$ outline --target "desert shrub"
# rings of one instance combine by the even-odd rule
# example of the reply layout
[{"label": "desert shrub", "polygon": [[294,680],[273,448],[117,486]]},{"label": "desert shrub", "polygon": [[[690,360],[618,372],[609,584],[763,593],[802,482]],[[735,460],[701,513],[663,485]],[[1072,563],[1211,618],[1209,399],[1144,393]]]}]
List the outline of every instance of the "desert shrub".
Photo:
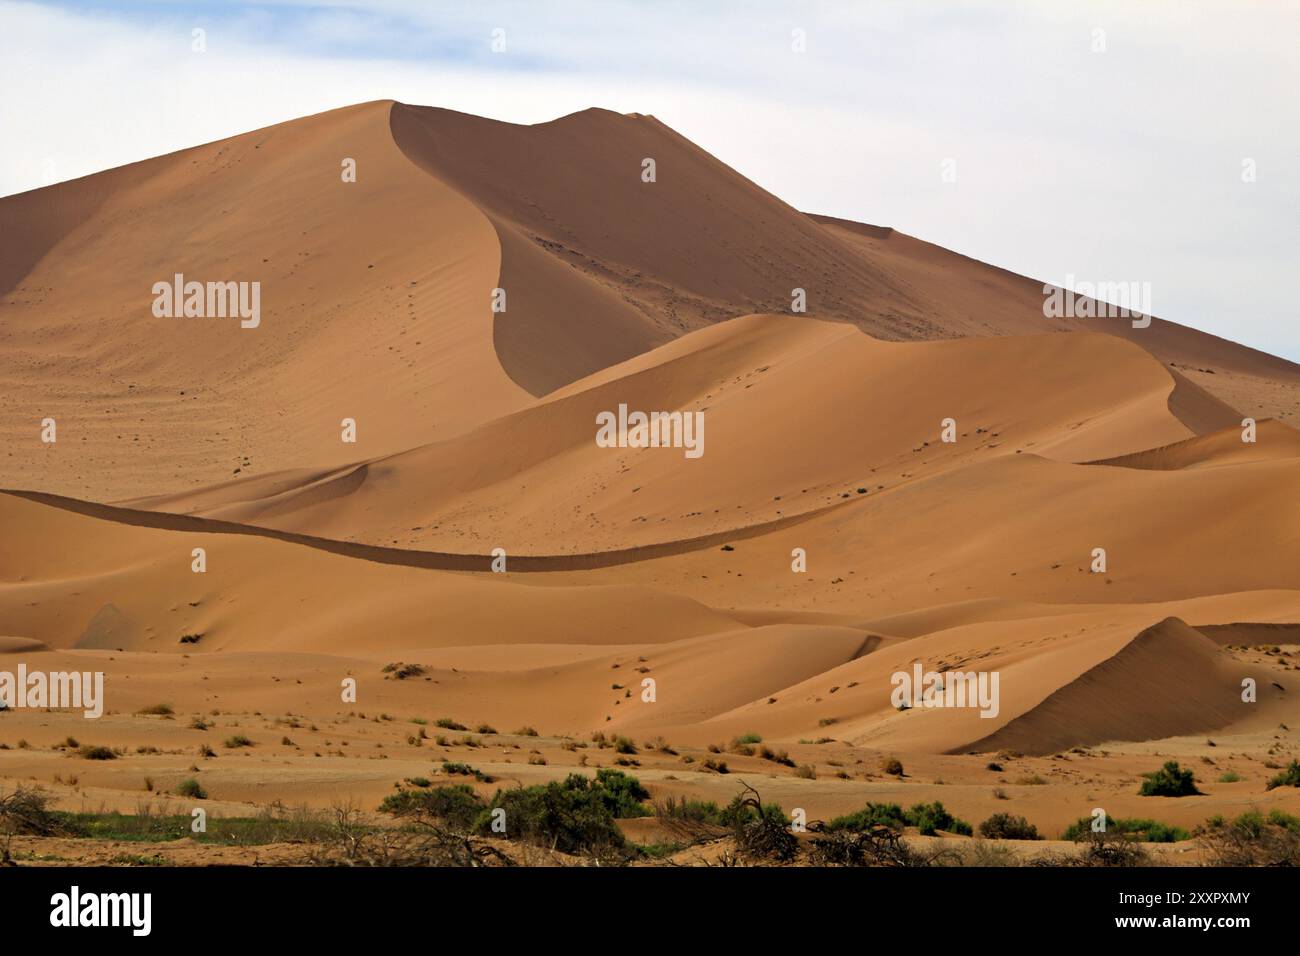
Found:
[{"label": "desert shrub", "polygon": [[926,866],[929,862],[926,858],[912,850],[896,829],[886,826],[877,826],[862,831],[843,829],[821,834],[813,838],[810,860],[814,865],[857,866]]},{"label": "desert shrub", "polygon": [[1039,840],[1041,837],[1035,826],[1027,821],[1023,816],[1014,816],[1008,813],[995,813],[979,825],[980,836],[991,839],[1026,840]]},{"label": "desert shrub", "polygon": [[381,671],[390,674],[396,679],[403,680],[423,675],[425,673],[425,669],[421,664],[397,662],[387,664]]},{"label": "desert shrub", "polygon": [[444,717],[438,719],[435,723],[437,727],[450,730],[459,731],[466,731],[468,728],[452,719]]},{"label": "desert shrub", "polygon": [[80,747],[76,752],[79,757],[90,760],[109,760],[116,759],[117,755],[113,750],[104,746],[86,745]]},{"label": "desert shrub", "polygon": [[[1149,819],[1120,819],[1105,817],[1105,832],[1121,835],[1137,841],[1156,843],[1176,842],[1188,839],[1190,835],[1185,829]],[[1062,836],[1063,839],[1078,842],[1088,839],[1092,832],[1092,818],[1081,818],[1066,829]]]},{"label": "desert shrub", "polygon": [[618,754],[635,754],[638,752],[632,740],[623,736],[616,736],[611,743]]},{"label": "desert shrub", "polygon": [[137,714],[142,715],[148,715],[169,716],[174,714],[174,708],[169,704],[165,703],[161,703],[146,707],[138,711]]},{"label": "desert shrub", "polygon": [[882,760],[881,765],[881,771],[889,775],[900,776],[904,775],[904,770],[903,765],[897,757],[890,756]]},{"label": "desert shrub", "polygon": [[869,803],[861,810],[833,819],[823,826],[826,831],[852,830],[862,832],[882,826],[900,830],[907,826],[916,826],[922,835],[933,835],[938,829],[969,836],[973,831],[969,824],[952,816],[939,801],[930,804],[918,803],[905,811],[897,804],[879,804]]},{"label": "desert shrub", "polygon": [[1274,776],[1267,784],[1266,789],[1271,790],[1283,786],[1300,787],[1300,761],[1294,759],[1282,772]]},{"label": "desert shrub", "polygon": [[786,862],[793,859],[798,849],[798,841],[792,832],[785,812],[779,805],[762,802],[757,790],[746,784],[747,794],[738,794],[728,809],[737,851],[742,857],[778,862]]},{"label": "desert shrub", "polygon": [[1177,761],[1167,761],[1160,770],[1144,775],[1145,779],[1139,791],[1140,796],[1162,796],[1179,797],[1198,794],[1201,792],[1196,788],[1193,771],[1182,769]]},{"label": "desert shrub", "polygon": [[203,800],[207,798],[208,794],[196,778],[187,778],[179,783],[174,792],[178,796]]},{"label": "desert shrub", "polygon": [[1300,866],[1300,819],[1275,810],[1266,817],[1257,812],[1247,812],[1230,822],[1216,817],[1199,829],[1197,835],[1212,864],[1219,866]]},{"label": "desert shrub", "polygon": [[685,799],[670,796],[664,801],[654,805],[654,815],[660,819],[724,826],[728,825],[724,820],[724,811],[715,802]]},{"label": "desert shrub", "polygon": [[496,779],[472,766],[463,762],[443,761],[442,766],[442,773],[450,775],[472,776],[480,782],[491,783]]},{"label": "desert shrub", "polygon": [[825,829],[829,831],[848,830],[865,831],[877,826],[884,826],[902,830],[907,824],[903,809],[897,804],[882,804],[868,803],[863,809],[850,814],[834,818],[825,825]]},{"label": "desert shrub", "polygon": [[[614,821],[621,816],[643,816],[649,812],[638,800],[649,795],[636,779],[614,770],[605,769],[598,772],[595,779],[572,773],[563,781],[498,791],[489,805],[491,810],[505,809],[506,838],[545,844],[567,853],[624,848],[625,839]],[[477,830],[485,835],[491,834],[491,812],[480,817]]]},{"label": "desert shrub", "polygon": [[458,830],[468,831],[474,828],[485,810],[486,804],[467,783],[426,789],[403,789],[386,797],[381,804],[380,811],[399,818],[423,817],[441,821]]},{"label": "desert shrub", "polygon": [[538,731],[530,726],[525,726],[514,731],[515,735],[524,736],[535,737],[539,736]]},{"label": "desert shrub", "polygon": [[0,792],[0,834],[49,836],[64,832],[66,828],[59,815],[49,809],[50,796],[40,789],[27,787],[20,784],[14,790],[7,793]]},{"label": "desert shrub", "polygon": [[795,761],[791,759],[786,751],[774,751],[764,744],[758,750],[758,756],[763,759],[782,765],[790,767],[795,767]]},{"label": "desert shrub", "polygon": [[756,733],[750,732],[737,737],[734,742],[740,744],[758,744],[762,742],[762,736]]},{"label": "desert shrub", "polygon": [[970,824],[952,816],[939,800],[929,804],[916,804],[905,813],[906,823],[917,828],[922,835],[933,835],[938,830],[970,836],[973,832]]},{"label": "desert shrub", "polygon": [[1044,854],[1030,861],[1031,866],[1114,867],[1136,867],[1150,865],[1150,856],[1133,837],[1112,829],[1100,833],[1086,832],[1075,841],[1083,844],[1082,850],[1074,855]]},{"label": "desert shrub", "polygon": [[618,770],[605,768],[597,770],[593,791],[617,819],[649,816],[651,812],[641,801],[648,799],[650,794],[637,778]]}]

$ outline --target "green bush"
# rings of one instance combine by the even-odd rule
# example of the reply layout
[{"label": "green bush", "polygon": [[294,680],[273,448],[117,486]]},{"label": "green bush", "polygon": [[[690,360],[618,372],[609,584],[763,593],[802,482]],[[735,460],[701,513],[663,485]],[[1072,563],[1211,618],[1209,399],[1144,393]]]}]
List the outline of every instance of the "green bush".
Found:
[{"label": "green bush", "polygon": [[1178,797],[1201,794],[1196,787],[1194,775],[1191,770],[1183,770],[1177,761],[1167,761],[1159,771],[1143,775],[1145,780],[1139,791],[1140,796],[1163,796]]},{"label": "green bush", "polygon": [[606,848],[623,848],[625,840],[614,820],[621,818],[646,816],[650,811],[640,802],[650,795],[637,779],[620,771],[606,768],[598,771],[594,779],[580,774],[570,774],[564,781],[498,791],[476,825],[480,833],[491,836],[492,810],[502,808],[506,813],[506,837],[537,842],[570,853]]},{"label": "green bush", "polygon": [[1273,777],[1267,784],[1266,789],[1271,790],[1281,786],[1300,787],[1300,761],[1293,760],[1284,771]]},{"label": "green bush", "polygon": [[887,826],[901,831],[907,824],[903,809],[897,804],[881,804],[869,803],[861,810],[833,819],[826,824],[826,829],[831,831],[840,830],[864,831],[878,825]]},{"label": "green bush", "polygon": [[929,804],[916,804],[905,811],[897,804],[880,804],[868,803],[863,809],[847,815],[835,818],[826,824],[826,829],[831,831],[842,830],[865,831],[874,826],[887,826],[899,831],[908,826],[916,826],[922,835],[932,835],[939,830],[970,836],[973,832],[970,824],[952,816],[939,801]]},{"label": "green bush", "polygon": [[486,804],[467,783],[426,789],[403,789],[386,797],[379,807],[380,811],[398,817],[427,817],[441,821],[459,830],[468,831],[474,828],[483,814]]},{"label": "green bush", "polygon": [[973,831],[969,823],[953,817],[940,802],[936,801],[930,804],[916,804],[906,812],[905,819],[909,825],[917,827],[921,835],[933,835],[938,830],[970,836]]},{"label": "green bush", "polygon": [[[1115,835],[1130,837],[1143,842],[1156,843],[1169,843],[1182,841],[1190,838],[1188,831],[1180,827],[1165,824],[1155,820],[1134,818],[1120,819],[1105,817],[1105,832]],[[1092,818],[1084,817],[1069,826],[1062,835],[1063,840],[1076,841],[1092,838]]]},{"label": "green bush", "polygon": [[1042,839],[1036,827],[1030,823],[1022,816],[1014,816],[1008,813],[995,813],[979,825],[979,831],[981,836],[991,839],[1026,840],[1038,840]]},{"label": "green bush", "polygon": [[672,820],[677,820],[694,823],[704,823],[720,826],[729,825],[723,820],[724,811],[714,802],[670,797],[662,803],[655,805],[654,810],[656,817]]},{"label": "green bush", "polygon": [[494,781],[493,777],[468,764],[461,762],[443,761],[442,766],[442,772],[449,775],[471,776],[480,782],[489,783]]}]

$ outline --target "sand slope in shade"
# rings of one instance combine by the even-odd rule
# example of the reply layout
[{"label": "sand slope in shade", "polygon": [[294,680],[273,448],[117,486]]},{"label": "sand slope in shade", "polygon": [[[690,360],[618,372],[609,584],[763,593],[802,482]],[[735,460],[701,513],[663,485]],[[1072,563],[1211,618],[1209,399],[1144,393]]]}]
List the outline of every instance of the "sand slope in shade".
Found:
[{"label": "sand slope in shade", "polygon": [[1242,441],[1244,429],[1237,423],[1211,434],[1204,434],[1165,446],[1099,461],[1095,464],[1150,470],[1166,471],[1220,466],[1262,461],[1275,461],[1300,458],[1300,432],[1274,420],[1267,419],[1257,424],[1255,441]]}]

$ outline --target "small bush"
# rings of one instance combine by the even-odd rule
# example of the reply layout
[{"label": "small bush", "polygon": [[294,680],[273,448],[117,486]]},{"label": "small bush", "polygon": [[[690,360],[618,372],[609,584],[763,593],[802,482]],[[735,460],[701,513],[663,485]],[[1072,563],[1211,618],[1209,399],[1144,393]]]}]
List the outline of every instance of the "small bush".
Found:
[{"label": "small bush", "polygon": [[94,760],[109,760],[116,759],[117,755],[114,751],[107,747],[101,746],[86,745],[81,747],[77,751],[77,755],[83,759]]},{"label": "small bush", "polygon": [[438,719],[435,723],[437,727],[450,730],[459,731],[466,731],[468,728],[452,719],[443,717]]},{"label": "small bush", "polygon": [[1196,787],[1193,771],[1182,769],[1177,761],[1167,761],[1159,771],[1143,775],[1145,780],[1139,791],[1140,796],[1160,796],[1179,797],[1191,795],[1197,795],[1201,793]]},{"label": "small bush", "polygon": [[202,800],[207,798],[208,794],[196,778],[187,778],[179,783],[174,792],[178,796]]},{"label": "small bush", "polygon": [[1038,840],[1042,839],[1036,827],[1030,823],[1022,816],[1016,816],[1006,813],[996,813],[988,818],[979,825],[980,836],[991,839],[1024,840]]},{"label": "small bush", "polygon": [[1266,789],[1271,790],[1283,786],[1300,787],[1300,761],[1294,760],[1282,772],[1274,776],[1266,785]]},{"label": "small bush", "polygon": [[246,736],[241,734],[237,734],[229,737],[224,741],[224,746],[231,749],[245,747],[250,747],[254,746],[254,742]]},{"label": "small bush", "polygon": [[[1177,842],[1189,839],[1190,835],[1185,829],[1149,819],[1118,819],[1106,817],[1104,832],[1119,835],[1142,842],[1159,843]],[[1062,839],[1078,842],[1089,838],[1093,835],[1092,818],[1081,818],[1066,829]]]},{"label": "small bush", "polygon": [[137,711],[137,715],[146,715],[169,716],[174,715],[174,708],[169,704],[163,703],[152,705]]},{"label": "small bush", "polygon": [[927,836],[934,835],[938,830],[970,836],[973,832],[969,823],[953,817],[939,801],[928,804],[916,804],[906,812],[905,819],[909,825],[917,827],[920,833]]},{"label": "small bush", "polygon": [[465,763],[459,762],[444,761],[442,764],[442,772],[449,775],[455,775],[472,776],[480,782],[493,782],[494,778],[482,772],[476,768]]},{"label": "small bush", "polygon": [[882,760],[881,767],[882,772],[890,775],[899,776],[903,776],[904,772],[903,764],[897,757],[891,756]]}]

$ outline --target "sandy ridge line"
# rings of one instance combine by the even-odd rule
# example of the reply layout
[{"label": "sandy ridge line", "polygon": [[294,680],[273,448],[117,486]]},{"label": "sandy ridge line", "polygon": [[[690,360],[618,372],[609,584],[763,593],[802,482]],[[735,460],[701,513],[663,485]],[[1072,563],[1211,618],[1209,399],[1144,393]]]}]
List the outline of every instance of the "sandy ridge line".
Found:
[{"label": "sandy ridge line", "polygon": [[[49,493],[17,489],[0,489],[0,493],[73,513],[125,525],[185,533],[230,534],[263,537],[375,563],[439,570],[489,572],[492,556],[415,550],[350,542],[214,519],[117,507]],[[508,555],[508,571],[529,573],[589,570],[630,564],[702,550],[715,545],[752,538],[791,527],[862,500],[855,498],[779,519],[696,537],[637,547],[566,555]]]}]

